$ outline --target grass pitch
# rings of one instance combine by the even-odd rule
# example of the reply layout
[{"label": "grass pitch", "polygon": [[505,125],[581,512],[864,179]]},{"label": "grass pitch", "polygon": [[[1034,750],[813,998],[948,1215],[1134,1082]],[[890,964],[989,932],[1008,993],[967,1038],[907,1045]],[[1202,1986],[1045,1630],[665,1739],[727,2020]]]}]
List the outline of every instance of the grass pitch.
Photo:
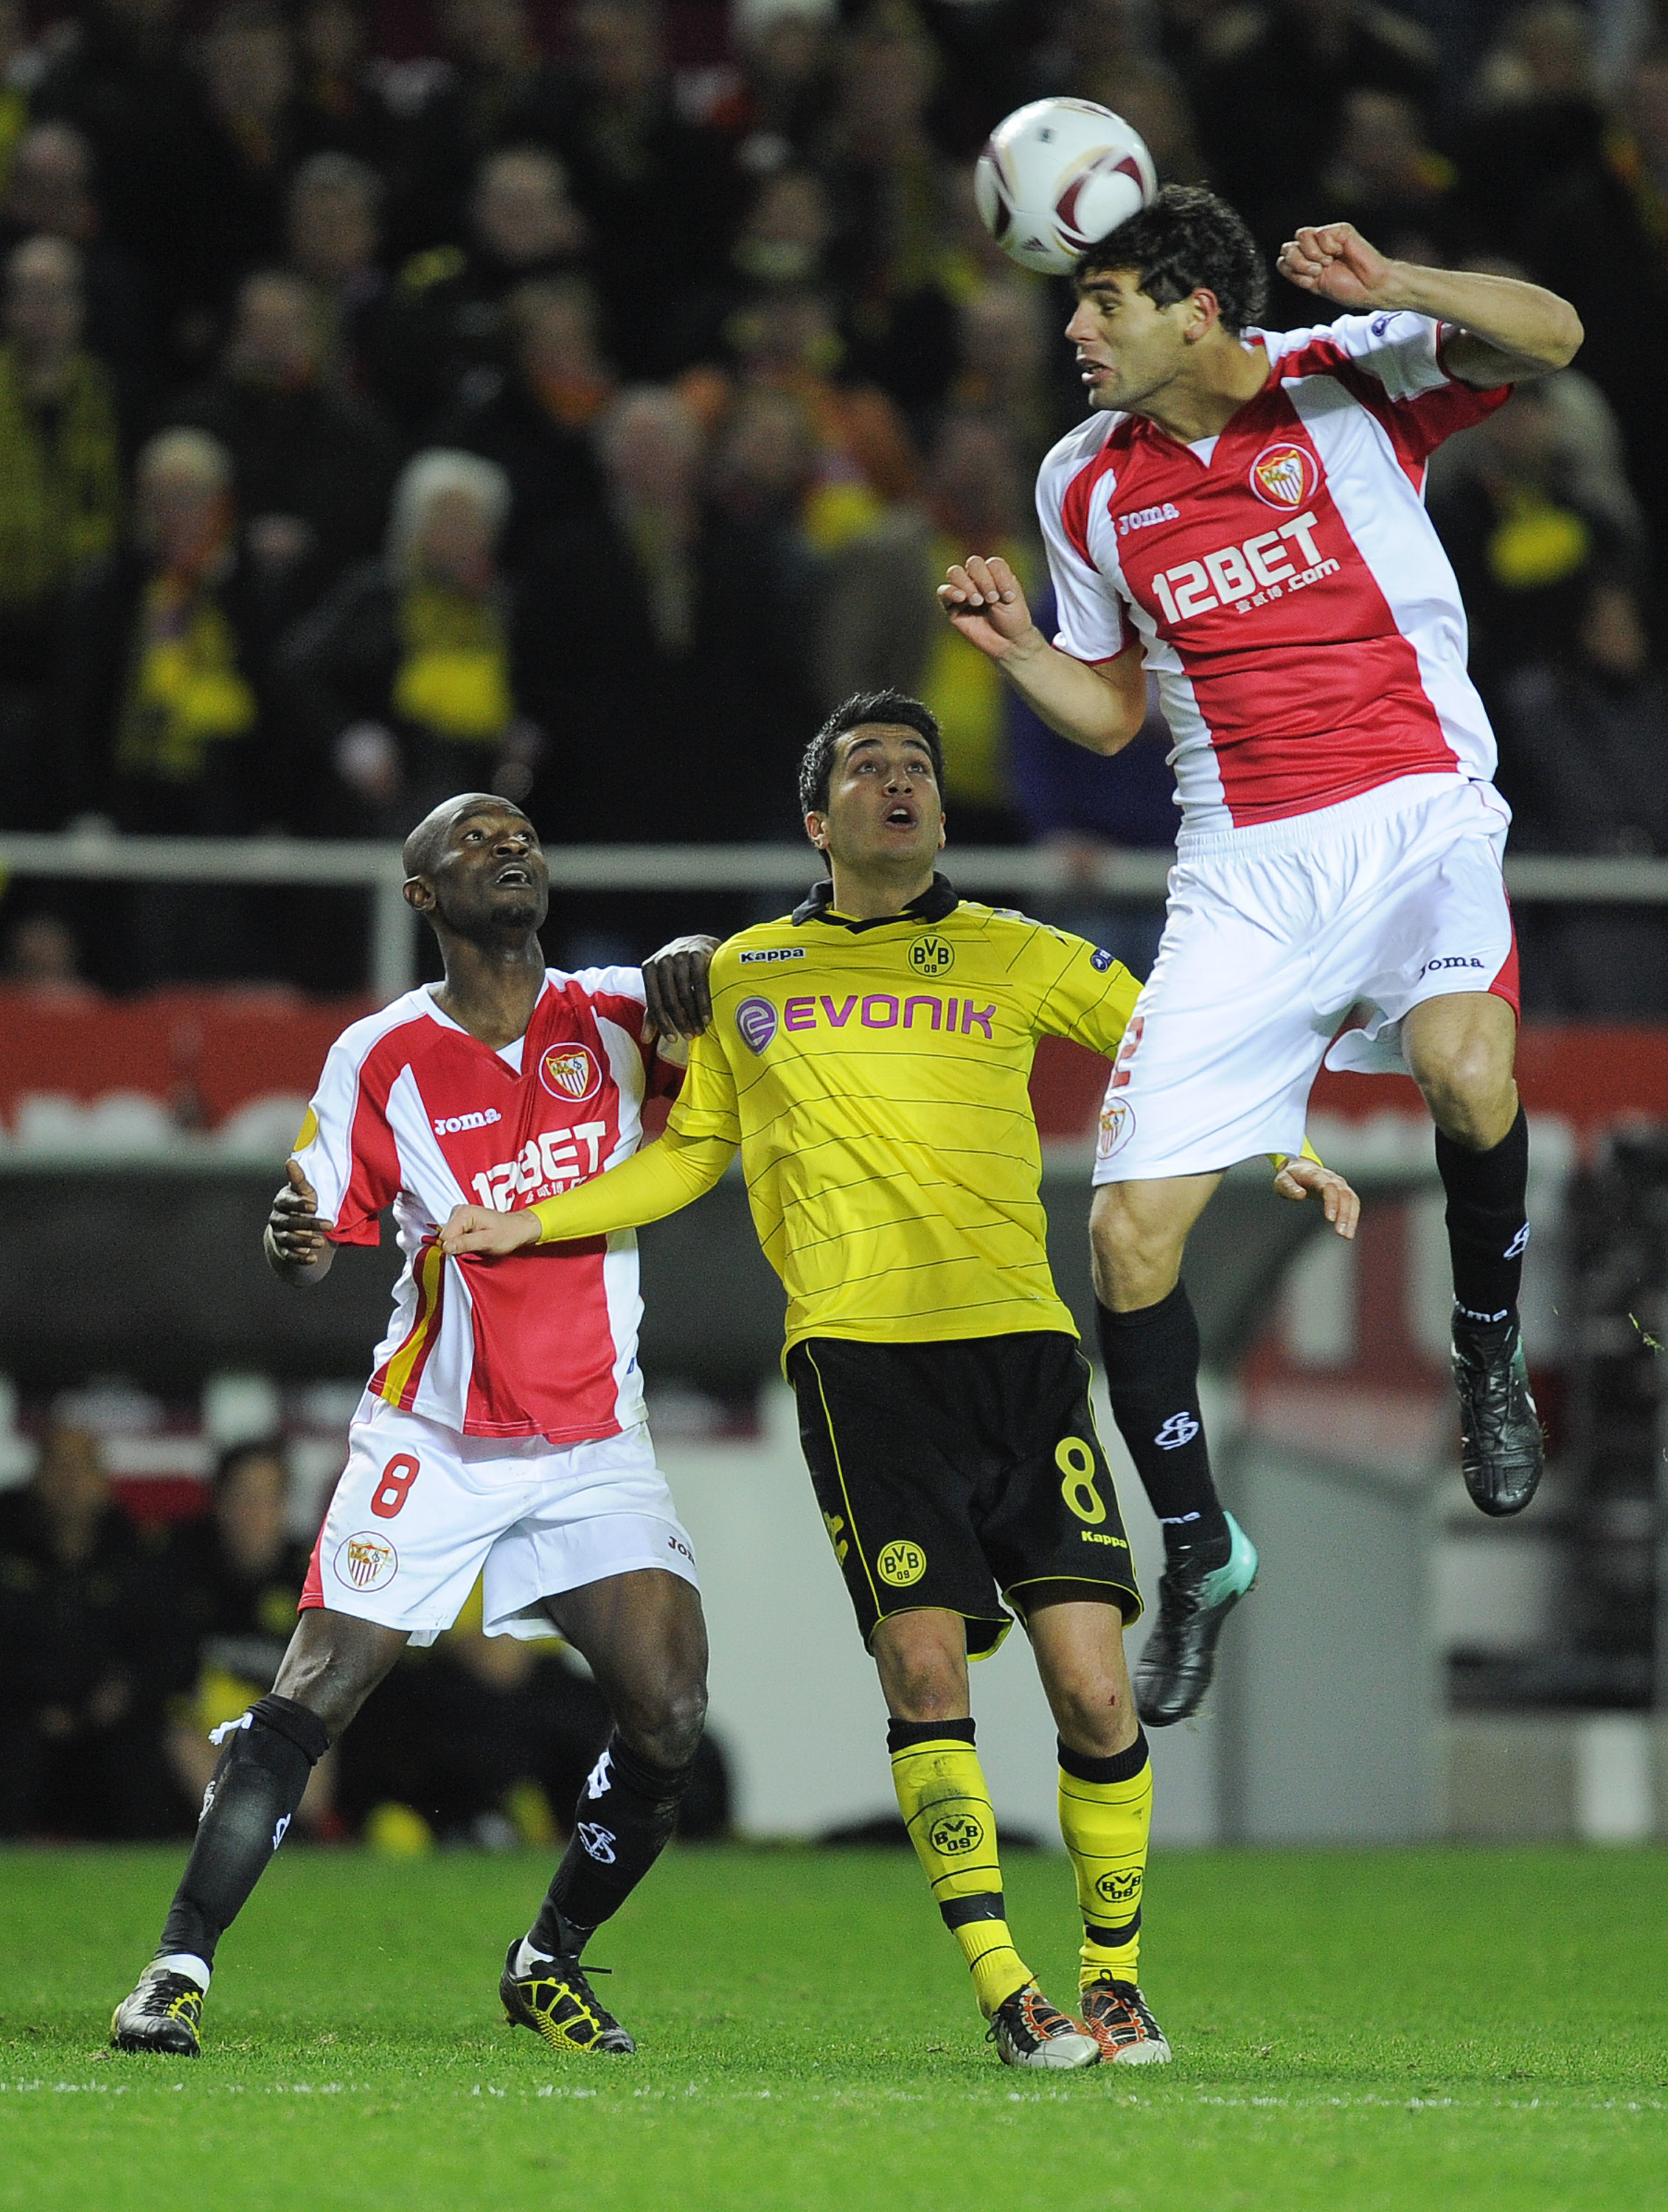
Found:
[{"label": "grass pitch", "polygon": [[[1056,2205],[1166,2212],[1636,2212],[1668,2204],[1668,1855],[1547,1850],[1204,1854],[1160,1857],[1149,1879],[1145,1986],[1178,2052],[1169,2069],[1099,2069],[1060,2081],[1005,2071],[982,2042],[964,1971],[907,1855],[713,1848],[675,1850],[593,1951],[617,1972],[601,1988],[642,2041],[635,2060],[562,2060],[496,2019],[496,1981],[508,1936],[526,1926],[548,1871],[539,1859],[379,1861],[349,1853],[285,1852],[224,1945],[198,2062],[121,2058],[103,2048],[108,2014],[147,1954],[180,1860],[178,1851],[0,1854],[0,2206],[140,2212],[198,2203],[230,2212],[423,2212],[566,2206],[605,2211],[968,2212]],[[1019,1942],[1061,2002],[1075,1984],[1069,1873],[1063,1859],[1012,1853],[1005,1873]]]}]

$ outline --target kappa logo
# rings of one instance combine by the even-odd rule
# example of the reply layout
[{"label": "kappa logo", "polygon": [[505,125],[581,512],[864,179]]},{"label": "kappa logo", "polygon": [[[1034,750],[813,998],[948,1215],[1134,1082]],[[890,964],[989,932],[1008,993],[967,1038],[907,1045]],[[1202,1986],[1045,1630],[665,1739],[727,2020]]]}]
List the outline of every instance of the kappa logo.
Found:
[{"label": "kappa logo", "polygon": [[1201,1432],[1201,1423],[1188,1412],[1183,1411],[1168,1417],[1153,1439],[1157,1447],[1166,1451],[1176,1449],[1193,1441]]},{"label": "kappa logo", "polygon": [[1097,1895],[1109,1904],[1129,1905],[1139,1899],[1142,1887],[1142,1874],[1139,1869],[1111,1872],[1099,1877],[1094,1886]]},{"label": "kappa logo", "polygon": [[579,1822],[575,1832],[586,1853],[599,1863],[611,1865],[616,1863],[615,1845],[617,1838],[614,1833],[595,1823]]},{"label": "kappa logo", "polygon": [[880,1553],[876,1564],[878,1572],[883,1581],[896,1588],[910,1587],[920,1581],[924,1574],[927,1563],[924,1549],[909,1540],[895,1540],[886,1546]]},{"label": "kappa logo", "polygon": [[745,951],[738,955],[739,964],[772,964],[804,960],[807,956],[803,947],[779,947]]},{"label": "kappa logo", "polygon": [[582,1103],[593,1097],[601,1087],[602,1073],[599,1062],[588,1046],[576,1042],[550,1048],[539,1061],[539,1079],[545,1090],[569,1104]]},{"label": "kappa logo", "polygon": [[588,1800],[597,1800],[603,1796],[610,1785],[612,1765],[612,1753],[610,1749],[605,1748],[588,1777],[586,1787],[586,1795]]},{"label": "kappa logo", "polygon": [[1265,504],[1291,511],[1309,503],[1320,484],[1321,474],[1316,458],[1306,447],[1290,441],[1280,441],[1263,447],[1251,464],[1249,477],[1250,487]]},{"label": "kappa logo", "polygon": [[756,1055],[762,1054],[776,1034],[778,1020],[776,1006],[770,1000],[752,997],[737,1006],[734,1018],[737,1029],[743,1040]]},{"label": "kappa logo", "polygon": [[954,949],[950,943],[937,935],[927,935],[916,939],[910,945],[909,964],[916,973],[927,976],[936,977],[948,973],[954,965]]},{"label": "kappa logo", "polygon": [[984,1839],[983,1825],[972,1815],[946,1814],[934,1821],[928,1831],[928,1840],[933,1849],[941,1856],[953,1858],[965,1858],[978,1848]]},{"label": "kappa logo", "polygon": [[333,1560],[333,1571],[339,1583],[362,1594],[375,1590],[392,1580],[399,1567],[395,1546],[373,1532],[359,1532],[347,1537],[337,1548]]},{"label": "kappa logo", "polygon": [[843,1534],[846,1525],[844,1516],[831,1515],[824,1512],[825,1524],[838,1564],[843,1564],[849,1553],[849,1546]]}]

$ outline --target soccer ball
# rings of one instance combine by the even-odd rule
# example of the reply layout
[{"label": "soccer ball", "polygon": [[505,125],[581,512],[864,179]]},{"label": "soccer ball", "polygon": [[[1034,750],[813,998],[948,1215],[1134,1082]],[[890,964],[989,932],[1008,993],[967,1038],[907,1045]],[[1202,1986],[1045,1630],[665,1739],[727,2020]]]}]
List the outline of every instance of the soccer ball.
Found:
[{"label": "soccer ball", "polygon": [[1013,259],[1029,269],[1046,274],[1068,274],[1084,251],[1155,199],[1160,186],[1147,145],[1129,125],[1105,106],[1070,97],[1033,101],[1007,116],[991,134],[977,163],[974,193],[986,228]]}]

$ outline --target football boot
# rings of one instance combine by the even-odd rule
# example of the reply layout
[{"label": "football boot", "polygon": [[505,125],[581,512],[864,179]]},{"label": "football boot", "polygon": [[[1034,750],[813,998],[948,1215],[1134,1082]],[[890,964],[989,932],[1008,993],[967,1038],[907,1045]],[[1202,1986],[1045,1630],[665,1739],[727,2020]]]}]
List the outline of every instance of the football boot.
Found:
[{"label": "football boot", "polygon": [[1082,1990],[1080,2000],[1084,2022],[1098,2043],[1103,2062],[1131,2064],[1169,2063],[1173,2053],[1137,1985],[1107,1977],[1093,1982]]},{"label": "football boot", "polygon": [[1543,1469],[1544,1443],[1536,1404],[1531,1390],[1520,1331],[1514,1326],[1504,1341],[1490,1352],[1462,1324],[1454,1329],[1451,1366],[1460,1406],[1462,1471],[1468,1494],[1482,1512],[1498,1518],[1521,1511],[1535,1495]]},{"label": "football boot", "polygon": [[1217,1641],[1229,1612],[1255,1586],[1258,1568],[1257,1551],[1231,1514],[1226,1516],[1232,1548],[1226,1564],[1209,1569],[1184,1559],[1166,1569],[1160,1581],[1158,1620],[1137,1663],[1134,1684],[1138,1711],[1147,1726],[1165,1727],[1190,1717],[1199,1707],[1212,1680]]},{"label": "football boot", "polygon": [[500,1986],[500,1996],[509,2022],[527,2027],[557,2051],[630,2054],[637,2048],[630,2034],[599,2001],[576,1955],[535,1960],[526,1974],[516,1970],[521,1938],[510,1944]]},{"label": "football boot", "polygon": [[111,2023],[111,2044],[118,2051],[196,2057],[200,2051],[199,2021],[205,1992],[192,1978],[154,1964],[145,1970],[133,1992],[115,2008]]},{"label": "football boot", "polygon": [[1052,2005],[1033,1982],[1021,1988],[1001,2004],[991,2018],[987,2039],[994,2043],[1003,2063],[1007,2066],[1061,2070],[1076,2069],[1099,2063],[1102,2047],[1096,2038]]}]

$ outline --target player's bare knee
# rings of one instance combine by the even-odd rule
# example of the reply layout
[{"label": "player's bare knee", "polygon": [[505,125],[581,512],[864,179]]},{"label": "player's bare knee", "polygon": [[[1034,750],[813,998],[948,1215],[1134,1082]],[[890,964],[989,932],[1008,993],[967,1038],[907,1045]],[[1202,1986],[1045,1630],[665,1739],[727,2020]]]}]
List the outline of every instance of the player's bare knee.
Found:
[{"label": "player's bare knee", "polygon": [[1071,1748],[1088,1757],[1111,1757],[1135,1741],[1139,1723],[1128,1685],[1101,1678],[1053,1686],[1051,1702],[1060,1736]]},{"label": "player's bare knee", "polygon": [[624,1741],[644,1757],[665,1768],[686,1766],[694,1758],[703,1731],[708,1700],[706,1684],[699,1674],[674,1674],[636,1696],[618,1701],[615,1721]]},{"label": "player's bare knee", "polygon": [[1145,1218],[1135,1203],[1122,1201],[1118,1194],[1129,1187],[1114,1185],[1098,1191],[1090,1221],[1092,1269],[1096,1294],[1101,1304],[1116,1311],[1135,1310],[1163,1298],[1178,1279],[1183,1245],[1166,1223]]},{"label": "player's bare knee", "polygon": [[1476,1035],[1458,1038],[1421,1056],[1414,1071],[1437,1126],[1456,1143],[1483,1150],[1498,1142],[1511,1124],[1515,1111],[1516,1096],[1509,1058],[1503,1060],[1495,1039]]}]

